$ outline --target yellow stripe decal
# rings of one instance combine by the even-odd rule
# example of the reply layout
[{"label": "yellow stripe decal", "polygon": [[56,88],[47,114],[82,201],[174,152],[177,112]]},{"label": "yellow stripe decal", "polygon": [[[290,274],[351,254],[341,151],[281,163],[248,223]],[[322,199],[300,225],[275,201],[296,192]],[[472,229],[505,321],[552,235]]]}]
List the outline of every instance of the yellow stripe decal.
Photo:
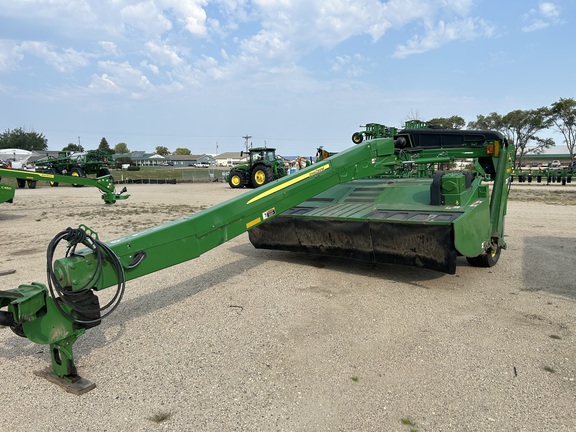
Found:
[{"label": "yellow stripe decal", "polygon": [[249,200],[246,204],[250,204],[268,196],[284,189],[294,184],[304,180],[313,176],[317,176],[324,171],[330,168],[330,163],[329,163],[310,171],[307,173],[299,175],[288,181],[272,188],[264,192]]},{"label": "yellow stripe decal", "polygon": [[261,218],[257,218],[251,221],[246,224],[246,228],[249,229],[257,224],[261,222]]}]

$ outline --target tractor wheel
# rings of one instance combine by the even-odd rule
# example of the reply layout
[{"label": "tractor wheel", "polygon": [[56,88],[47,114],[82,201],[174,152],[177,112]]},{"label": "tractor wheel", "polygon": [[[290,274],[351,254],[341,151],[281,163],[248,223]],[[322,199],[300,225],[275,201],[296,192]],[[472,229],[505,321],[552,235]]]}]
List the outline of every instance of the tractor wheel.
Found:
[{"label": "tractor wheel", "polygon": [[108,175],[110,175],[110,170],[107,168],[100,168],[97,173],[97,177],[102,177]]},{"label": "tractor wheel", "polygon": [[[78,167],[76,167],[71,170],[71,176],[74,177],[86,177],[86,176],[82,168]],[[85,185],[78,184],[74,184],[71,186],[76,187],[82,187]]]},{"label": "tractor wheel", "polygon": [[25,179],[21,179],[17,178],[17,184],[18,188],[25,188],[26,184],[26,180]]},{"label": "tractor wheel", "polygon": [[258,165],[253,168],[251,176],[252,184],[254,188],[256,188],[261,186],[272,181],[273,179],[273,171],[271,167],[264,165]]},{"label": "tractor wheel", "polygon": [[230,173],[228,182],[231,188],[243,188],[246,182],[246,174],[242,171],[238,170],[234,170]]},{"label": "tractor wheel", "polygon": [[114,179],[113,176],[109,175],[111,174],[109,169],[107,168],[100,168],[97,173],[97,177],[109,176],[109,178],[113,183]]},{"label": "tractor wheel", "polygon": [[484,253],[478,256],[474,257],[465,257],[470,265],[476,267],[482,267],[486,268],[488,267],[492,267],[498,262],[502,248],[498,247],[495,249],[489,249]]},{"label": "tractor wheel", "polygon": [[37,181],[35,180],[28,180],[27,183],[29,189],[35,189],[37,184]]},{"label": "tractor wheel", "polygon": [[[57,168],[52,168],[51,170],[51,174],[55,175],[59,175],[60,173]],[[51,187],[57,187],[59,186],[59,182],[50,181],[49,183]]]},{"label": "tractor wheel", "polygon": [[352,140],[354,144],[359,144],[363,142],[363,134],[359,132],[357,132],[352,135]]}]

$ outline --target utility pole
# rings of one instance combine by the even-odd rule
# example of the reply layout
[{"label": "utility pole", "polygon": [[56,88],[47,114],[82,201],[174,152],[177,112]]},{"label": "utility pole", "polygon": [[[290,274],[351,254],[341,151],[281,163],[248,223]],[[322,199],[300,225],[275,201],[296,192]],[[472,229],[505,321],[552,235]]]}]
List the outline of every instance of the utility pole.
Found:
[{"label": "utility pole", "polygon": [[249,138],[250,139],[253,137],[246,134],[246,135],[242,137],[245,141],[245,146],[246,152],[249,152],[249,148],[252,146],[247,143],[249,142]]}]

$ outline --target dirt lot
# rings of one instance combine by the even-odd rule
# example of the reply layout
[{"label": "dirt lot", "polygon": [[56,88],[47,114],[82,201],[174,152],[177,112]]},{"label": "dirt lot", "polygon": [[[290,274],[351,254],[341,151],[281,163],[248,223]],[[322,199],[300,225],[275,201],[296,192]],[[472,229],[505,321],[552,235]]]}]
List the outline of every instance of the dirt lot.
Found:
[{"label": "dirt lot", "polygon": [[[253,249],[245,234],[194,260],[129,282],[124,300],[113,315],[81,337],[74,350],[79,373],[97,384],[95,391],[76,397],[32,373],[50,364],[49,350],[0,327],[1,400],[0,429],[8,431],[117,431],[122,430],[239,431],[576,431],[576,294],[574,266],[576,254],[576,186],[539,186],[514,187],[506,221],[508,248],[493,269],[472,268],[462,259],[454,276],[421,269],[370,265],[335,259]],[[131,199],[107,207],[93,188],[43,188],[16,191],[15,204],[0,204],[1,247],[0,270],[15,269],[16,273],[0,276],[0,289],[10,289],[34,281],[45,282],[45,248],[56,233],[69,226],[88,225],[105,241],[183,216],[241,193],[222,183],[130,187]]]}]

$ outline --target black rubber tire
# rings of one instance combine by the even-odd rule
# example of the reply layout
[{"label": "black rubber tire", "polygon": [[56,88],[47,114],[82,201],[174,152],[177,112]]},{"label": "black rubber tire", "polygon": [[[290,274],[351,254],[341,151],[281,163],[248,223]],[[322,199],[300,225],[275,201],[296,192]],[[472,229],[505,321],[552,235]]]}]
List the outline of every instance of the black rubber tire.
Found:
[{"label": "black rubber tire", "polygon": [[358,144],[362,143],[364,138],[362,133],[358,132],[357,132],[352,135],[352,141],[354,144]]},{"label": "black rubber tire", "polygon": [[17,183],[17,187],[20,188],[25,188],[26,186],[26,181],[27,180],[18,178],[16,179]]},{"label": "black rubber tire", "polygon": [[107,168],[100,168],[97,173],[97,177],[102,177],[108,175],[110,175],[110,170]]},{"label": "black rubber tire", "polygon": [[495,250],[491,249],[480,255],[475,257],[465,257],[470,265],[476,267],[483,267],[485,268],[492,267],[498,262],[502,248],[498,247]]},{"label": "black rubber tire", "polygon": [[253,187],[256,188],[261,186],[272,181],[273,179],[273,171],[271,167],[266,165],[259,164],[255,166],[252,170],[251,175],[251,182]]},{"label": "black rubber tire", "polygon": [[27,183],[29,189],[35,189],[37,185],[37,181],[35,180],[28,180]]},{"label": "black rubber tire", "polygon": [[27,337],[25,333],[24,332],[22,323],[16,323],[12,325],[11,324],[10,328],[15,334],[21,337],[25,338]]},{"label": "black rubber tire", "polygon": [[109,176],[109,178],[113,183],[114,181],[114,180],[113,176],[109,175],[111,174],[109,169],[107,168],[100,168],[97,173],[97,177]]},{"label": "black rubber tire", "polygon": [[[74,167],[76,168],[72,168],[71,173],[70,175],[74,177],[80,177],[85,178],[86,176],[82,168],[78,167]],[[74,184],[71,186],[76,187],[82,187],[85,185],[79,184]]]},{"label": "black rubber tire", "polygon": [[231,170],[229,177],[228,182],[231,188],[242,188],[245,186],[246,182],[246,175],[244,171],[238,170],[233,170],[232,172]]}]

